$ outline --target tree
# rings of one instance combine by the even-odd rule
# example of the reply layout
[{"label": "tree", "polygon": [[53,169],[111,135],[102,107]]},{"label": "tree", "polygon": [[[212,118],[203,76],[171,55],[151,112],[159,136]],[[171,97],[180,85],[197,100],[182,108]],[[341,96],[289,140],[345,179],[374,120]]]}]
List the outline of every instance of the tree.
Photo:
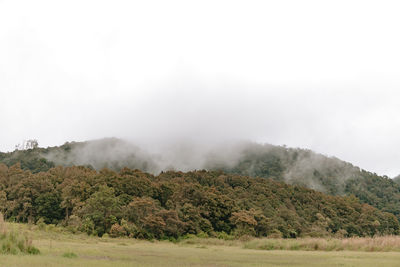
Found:
[{"label": "tree", "polygon": [[89,220],[93,222],[96,233],[101,237],[104,233],[108,233],[112,225],[117,222],[117,219],[120,215],[120,207],[119,200],[114,193],[114,189],[104,185],[102,185],[97,192],[93,193],[86,203],[79,212],[84,219]]},{"label": "tree", "polygon": [[15,145],[15,150],[25,150],[34,149],[38,147],[38,141],[35,139],[28,139],[30,140],[25,140],[20,144]]},{"label": "tree", "polygon": [[35,206],[37,211],[37,215],[39,218],[43,218],[45,223],[53,223],[55,224],[62,219],[63,219],[64,214],[62,209],[60,205],[61,201],[60,195],[56,192],[49,192],[42,194],[38,197],[35,200]]},{"label": "tree", "polygon": [[257,224],[257,222],[255,218],[254,217],[254,210],[249,211],[241,210],[237,212],[233,212],[231,218],[230,217],[231,222],[236,226],[235,234],[240,236],[243,235],[255,235],[255,231],[254,228]]}]

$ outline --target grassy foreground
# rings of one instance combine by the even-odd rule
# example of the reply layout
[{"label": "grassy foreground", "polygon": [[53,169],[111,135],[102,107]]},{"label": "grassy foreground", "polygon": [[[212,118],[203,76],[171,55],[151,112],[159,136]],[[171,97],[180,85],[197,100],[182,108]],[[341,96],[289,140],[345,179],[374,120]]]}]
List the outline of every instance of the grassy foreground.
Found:
[{"label": "grassy foreground", "polygon": [[[375,242],[375,246],[386,247],[382,250],[395,250],[390,252],[377,252],[355,251],[312,251],[306,247],[295,246],[293,242],[311,244],[318,242],[324,243],[323,239],[281,240],[258,239],[247,241],[226,241],[214,239],[190,239],[176,244],[166,241],[157,241],[153,242],[128,239],[99,238],[70,234],[59,229],[50,227],[40,230],[35,226],[29,226],[21,224],[13,224],[14,230],[27,234],[33,238],[33,243],[40,251],[41,255],[0,255],[0,266],[88,266],[211,266],[346,266],[398,266],[400,261],[400,252],[396,252],[400,248],[393,246],[399,244],[400,237],[387,237],[387,243],[382,239],[365,239],[343,240],[343,242],[357,244]],[[270,250],[269,245],[262,247],[266,244],[284,244],[287,248],[277,246],[277,249],[293,249],[291,250]],[[364,250],[361,246],[346,247],[346,249],[357,249]]]}]

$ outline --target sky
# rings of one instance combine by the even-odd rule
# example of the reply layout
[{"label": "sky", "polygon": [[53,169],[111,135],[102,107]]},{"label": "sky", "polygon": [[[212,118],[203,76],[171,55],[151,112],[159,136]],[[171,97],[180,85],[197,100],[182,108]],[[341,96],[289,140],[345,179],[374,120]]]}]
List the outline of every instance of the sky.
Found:
[{"label": "sky", "polygon": [[16,145],[27,139],[37,139],[42,147],[60,145],[68,141],[80,141],[108,137],[124,138],[136,143],[159,144],[184,140],[204,144],[229,140],[244,140],[311,149],[317,152],[345,160],[367,170],[392,177],[400,174],[400,37],[398,33],[400,1],[306,1],[217,1],[84,1],[12,1],[0,0],[0,151],[12,151]]}]

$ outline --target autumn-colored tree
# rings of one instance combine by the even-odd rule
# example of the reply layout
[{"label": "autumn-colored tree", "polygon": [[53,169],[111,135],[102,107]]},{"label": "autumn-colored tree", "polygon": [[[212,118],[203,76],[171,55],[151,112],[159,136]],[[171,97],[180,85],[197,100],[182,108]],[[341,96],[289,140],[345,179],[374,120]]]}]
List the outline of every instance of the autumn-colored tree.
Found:
[{"label": "autumn-colored tree", "polygon": [[235,234],[240,236],[243,235],[255,235],[255,226],[257,226],[257,222],[255,218],[254,217],[254,210],[249,211],[243,210],[241,210],[237,212],[233,212],[231,217],[230,219],[231,221],[234,225],[236,227]]},{"label": "autumn-colored tree", "polygon": [[268,179],[247,177],[234,174],[226,174],[220,171],[196,171],[188,173],[169,171],[156,176],[139,171],[126,168],[117,173],[106,168],[99,172],[87,167],[78,166],[68,167],[56,167],[44,172],[33,173],[22,169],[20,163],[9,167],[0,164],[0,207],[7,220],[23,222],[34,222],[55,223],[65,225],[72,231],[83,231],[93,235],[102,235],[107,232],[113,236],[123,235],[140,238],[178,238],[186,234],[197,234],[215,236],[238,235],[247,235],[291,238],[301,236],[370,236],[380,234],[399,234],[400,228],[398,220],[393,214],[383,212],[371,206],[361,203],[356,196],[343,197],[327,195],[301,186],[294,186]]}]

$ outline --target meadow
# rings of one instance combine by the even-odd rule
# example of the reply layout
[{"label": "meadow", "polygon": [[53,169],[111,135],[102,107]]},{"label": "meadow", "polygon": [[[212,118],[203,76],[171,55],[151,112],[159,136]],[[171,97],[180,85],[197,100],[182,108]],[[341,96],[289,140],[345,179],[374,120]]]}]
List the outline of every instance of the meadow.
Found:
[{"label": "meadow", "polygon": [[204,238],[190,238],[175,243],[168,241],[148,241],[125,238],[108,238],[91,237],[84,234],[72,234],[61,228],[51,226],[39,227],[35,225],[19,224],[8,224],[8,228],[29,237],[33,241],[33,245],[40,250],[40,254],[36,255],[19,254],[15,255],[0,255],[0,266],[14,267],[21,266],[114,266],[239,266],[378,266],[399,266],[400,258],[400,237],[390,236],[386,237],[366,238],[330,239],[316,238],[290,239],[261,239],[245,238],[241,240],[228,240]]}]

